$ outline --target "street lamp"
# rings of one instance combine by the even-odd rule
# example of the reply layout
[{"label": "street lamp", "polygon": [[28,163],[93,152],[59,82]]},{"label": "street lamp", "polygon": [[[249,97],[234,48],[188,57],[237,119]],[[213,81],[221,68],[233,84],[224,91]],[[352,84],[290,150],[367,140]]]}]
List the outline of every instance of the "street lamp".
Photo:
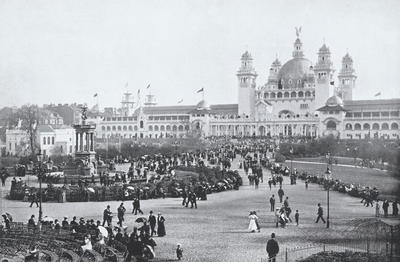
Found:
[{"label": "street lamp", "polygon": [[38,178],[39,182],[39,217],[38,219],[40,224],[42,220],[42,174],[46,172],[46,168],[43,164],[42,162],[43,160],[43,155],[41,154],[41,150],[39,150],[39,152],[37,155],[37,162],[35,168],[35,172]]},{"label": "street lamp", "polygon": [[331,172],[328,166],[327,165],[327,169],[325,173],[326,176],[325,177],[327,181],[327,220],[326,227],[329,228],[330,226],[329,214],[330,208],[330,194],[329,196],[330,186]]}]

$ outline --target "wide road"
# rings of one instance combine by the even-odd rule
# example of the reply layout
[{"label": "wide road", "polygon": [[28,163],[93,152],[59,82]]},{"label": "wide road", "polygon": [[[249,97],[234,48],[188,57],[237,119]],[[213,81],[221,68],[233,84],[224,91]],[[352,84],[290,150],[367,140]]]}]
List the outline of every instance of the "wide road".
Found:
[{"label": "wide road", "polygon": [[[265,245],[272,232],[276,233],[281,250],[310,244],[312,240],[338,235],[346,228],[349,221],[354,218],[374,217],[375,208],[365,208],[360,203],[360,199],[336,192],[330,192],[330,199],[331,229],[326,229],[324,223],[315,224],[317,203],[322,203],[326,217],[326,199],[327,193],[319,186],[311,183],[306,191],[303,181],[298,181],[297,185],[289,185],[289,179],[285,177],[283,188],[289,199],[290,206],[294,213],[297,208],[300,214],[300,225],[289,224],[287,228],[276,228],[274,214],[270,210],[268,198],[273,194],[277,197],[278,186],[270,190],[266,181],[271,174],[264,169],[264,183],[261,183],[258,189],[249,186],[247,178],[243,177],[244,184],[239,191],[230,191],[208,195],[208,201],[198,201],[198,209],[182,208],[181,199],[174,198],[145,200],[141,201],[141,207],[147,217],[150,210],[156,213],[161,212],[165,218],[167,235],[161,238],[155,237],[157,245],[155,250],[157,257],[170,260],[175,259],[175,249],[177,243],[181,243],[184,250],[184,257],[186,261],[257,261],[266,256]],[[120,202],[114,202],[48,203],[43,203],[43,214],[61,219],[65,216],[72,218],[72,216],[83,217],[98,220],[102,220],[102,212],[108,203],[115,213]],[[1,203],[2,211],[11,213],[17,221],[27,221],[31,214],[38,214],[38,208],[29,208],[29,203],[2,199]],[[260,219],[261,233],[249,233],[247,229],[248,225],[248,215],[251,210],[256,211]],[[131,202],[125,202],[128,211],[125,218],[126,225],[131,229],[137,216],[130,213],[132,206]],[[232,166],[237,168],[239,160],[235,160]]]}]

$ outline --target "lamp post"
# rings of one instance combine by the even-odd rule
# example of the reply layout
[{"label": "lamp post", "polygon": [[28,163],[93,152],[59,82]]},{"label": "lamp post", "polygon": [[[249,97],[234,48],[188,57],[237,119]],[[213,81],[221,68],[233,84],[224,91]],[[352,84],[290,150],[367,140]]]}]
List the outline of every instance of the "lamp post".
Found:
[{"label": "lamp post", "polygon": [[42,180],[42,176],[45,171],[46,171],[46,167],[42,165],[44,164],[42,162],[43,158],[43,154],[42,156],[40,149],[39,152],[37,155],[37,163],[35,168],[35,172],[38,178],[39,182],[39,218],[38,216],[39,224],[40,224],[42,220]]},{"label": "lamp post", "polygon": [[327,220],[326,227],[329,228],[330,226],[330,194],[329,196],[330,188],[331,170],[329,168],[330,153],[328,153],[327,156],[327,168],[325,174],[327,182]]}]

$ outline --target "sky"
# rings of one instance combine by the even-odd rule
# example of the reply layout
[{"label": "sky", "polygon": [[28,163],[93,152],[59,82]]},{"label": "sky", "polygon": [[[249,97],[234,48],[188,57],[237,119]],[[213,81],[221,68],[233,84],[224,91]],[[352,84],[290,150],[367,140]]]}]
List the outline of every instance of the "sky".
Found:
[{"label": "sky", "polygon": [[206,99],[210,104],[225,103],[238,103],[238,93],[236,73],[240,65],[241,54],[247,50],[253,55],[255,68],[258,74],[257,85],[264,85],[268,76],[268,70],[276,55],[283,63],[291,58],[295,37],[295,27],[303,27],[301,36],[305,57],[316,63],[317,52],[324,42],[330,48],[336,73],[340,70],[342,57],[348,52],[352,56],[357,76],[356,87],[353,92],[353,99],[374,99],[376,93],[381,92],[380,98],[400,97],[399,79],[400,61],[400,0],[324,0],[285,0],[281,1],[253,0],[148,0],[138,1],[72,0],[68,1],[50,0],[0,0],[0,107],[26,104],[73,103],[86,103],[90,106],[97,102],[102,106],[119,106],[124,92],[129,90],[136,96],[139,88],[143,97],[149,83],[159,105],[171,105],[182,99],[184,104],[195,104],[203,97],[195,92],[204,86]]}]

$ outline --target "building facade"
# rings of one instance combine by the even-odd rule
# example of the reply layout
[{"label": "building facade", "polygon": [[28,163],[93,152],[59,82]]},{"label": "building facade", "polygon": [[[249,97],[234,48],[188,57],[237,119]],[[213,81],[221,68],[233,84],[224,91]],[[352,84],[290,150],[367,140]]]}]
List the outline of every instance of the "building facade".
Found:
[{"label": "building facade", "polygon": [[[391,139],[399,139],[399,123],[400,99],[368,100],[354,100],[352,94],[356,84],[356,76],[352,58],[348,53],[343,57],[341,67],[335,81],[330,49],[324,43],[318,51],[315,63],[305,57],[303,50],[303,44],[297,32],[291,59],[283,64],[277,58],[270,66],[267,82],[260,85],[256,84],[257,75],[251,54],[247,51],[241,56],[240,66],[236,74],[238,82],[238,104],[209,105],[203,100],[196,105],[180,106],[156,106],[155,102],[140,104],[139,98],[137,103],[130,102],[130,93],[126,93],[120,110],[108,110],[97,123],[97,137],[102,138],[118,137],[127,138],[146,138],[181,137],[189,135],[210,136],[252,136],[289,137],[300,136],[316,137],[330,135],[343,139],[380,138]],[[147,100],[155,98],[153,94]]]}]

